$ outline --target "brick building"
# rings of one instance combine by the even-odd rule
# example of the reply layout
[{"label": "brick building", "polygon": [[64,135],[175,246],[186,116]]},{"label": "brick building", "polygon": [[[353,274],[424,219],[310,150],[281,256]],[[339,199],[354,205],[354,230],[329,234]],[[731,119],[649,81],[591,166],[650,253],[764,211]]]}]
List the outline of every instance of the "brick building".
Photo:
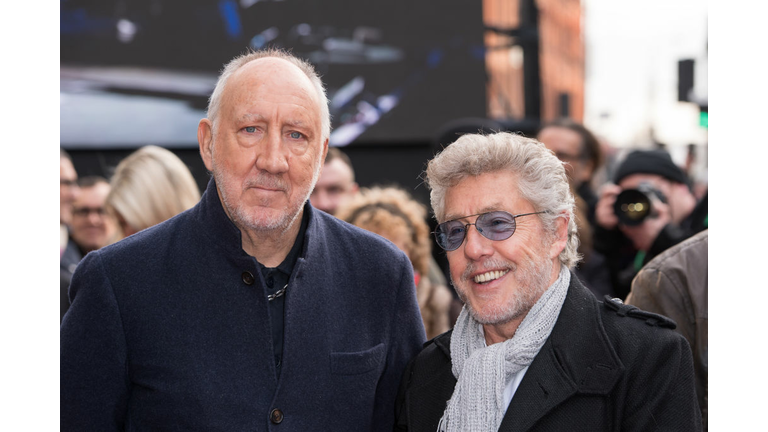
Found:
[{"label": "brick building", "polygon": [[[580,0],[483,0],[483,17],[485,25],[497,28],[525,28],[527,23],[520,16],[521,6],[534,6],[535,11],[530,17],[538,16],[540,91],[540,119],[545,122],[565,115],[577,121],[582,121],[584,114],[584,47],[582,8]],[[486,30],[485,41],[487,49],[486,58],[487,80],[487,116],[494,119],[520,119],[525,117],[525,90],[523,68],[526,60],[521,46],[517,44],[522,36],[510,36]]]}]

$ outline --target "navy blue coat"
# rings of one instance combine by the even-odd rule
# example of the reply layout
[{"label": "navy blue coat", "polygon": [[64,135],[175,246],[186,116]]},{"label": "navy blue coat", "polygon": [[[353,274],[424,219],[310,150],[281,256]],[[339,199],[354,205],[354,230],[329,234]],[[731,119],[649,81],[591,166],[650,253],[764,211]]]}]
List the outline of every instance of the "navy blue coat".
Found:
[{"label": "navy blue coat", "polygon": [[[70,290],[71,306],[61,325],[61,430],[159,430],[258,431],[262,430],[323,431],[392,430],[397,386],[407,363],[421,348],[425,335],[416,300],[412,268],[408,258],[391,243],[305,205],[309,218],[304,246],[292,274],[286,295],[284,345],[281,373],[277,379],[264,281],[254,259],[242,250],[240,232],[226,216],[212,180],[198,205],[174,218],[86,256],[76,270]],[[269,415],[277,408],[283,416]],[[242,276],[248,271],[256,281]]]}]

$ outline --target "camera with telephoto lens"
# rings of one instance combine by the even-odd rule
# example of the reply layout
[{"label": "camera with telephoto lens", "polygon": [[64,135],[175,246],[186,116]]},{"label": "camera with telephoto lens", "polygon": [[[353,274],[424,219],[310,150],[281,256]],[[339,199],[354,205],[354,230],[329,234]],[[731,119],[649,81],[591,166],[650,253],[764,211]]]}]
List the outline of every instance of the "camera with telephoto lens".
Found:
[{"label": "camera with telephoto lens", "polygon": [[652,201],[657,200],[666,203],[666,198],[661,191],[653,187],[653,185],[647,182],[643,182],[638,185],[637,189],[628,189],[624,190],[618,195],[614,204],[614,211],[621,224],[629,226],[633,226],[640,225],[646,218],[655,216],[657,214],[653,208]]}]

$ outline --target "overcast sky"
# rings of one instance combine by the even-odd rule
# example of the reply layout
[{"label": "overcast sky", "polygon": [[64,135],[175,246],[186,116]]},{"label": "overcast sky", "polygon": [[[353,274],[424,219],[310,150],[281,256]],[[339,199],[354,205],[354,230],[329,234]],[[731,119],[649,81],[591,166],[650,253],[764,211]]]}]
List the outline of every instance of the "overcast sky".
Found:
[{"label": "overcast sky", "polygon": [[[695,105],[677,102],[677,61],[681,59],[696,59],[698,84],[706,84],[707,37],[707,2],[699,0],[647,0],[640,2],[608,0],[584,0],[586,65],[585,123],[615,147],[648,146],[651,126],[658,140],[672,146],[683,146],[690,143],[705,144],[707,140],[706,131],[699,126],[699,110]],[[698,90],[706,96],[706,85]]]}]

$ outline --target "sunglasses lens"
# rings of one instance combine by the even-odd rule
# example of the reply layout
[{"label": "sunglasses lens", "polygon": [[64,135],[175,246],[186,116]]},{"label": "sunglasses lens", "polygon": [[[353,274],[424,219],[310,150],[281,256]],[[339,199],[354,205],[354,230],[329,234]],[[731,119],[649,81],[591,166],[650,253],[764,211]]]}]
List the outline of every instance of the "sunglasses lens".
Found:
[{"label": "sunglasses lens", "polygon": [[508,239],[514,232],[516,227],[515,218],[509,213],[502,211],[496,211],[494,212],[486,213],[479,216],[476,222],[476,226],[483,236],[491,240],[498,241]]},{"label": "sunglasses lens", "polygon": [[435,234],[438,245],[445,250],[450,251],[457,249],[463,241],[466,229],[464,224],[458,221],[450,221],[438,225]]},{"label": "sunglasses lens", "polygon": [[[516,226],[515,219],[512,214],[504,211],[496,211],[479,215],[474,225],[483,236],[494,241],[499,241],[508,239],[515,231]],[[452,251],[458,248],[462,244],[466,234],[467,225],[457,220],[442,223],[438,225],[435,232],[436,240],[439,246],[447,251]]]}]

